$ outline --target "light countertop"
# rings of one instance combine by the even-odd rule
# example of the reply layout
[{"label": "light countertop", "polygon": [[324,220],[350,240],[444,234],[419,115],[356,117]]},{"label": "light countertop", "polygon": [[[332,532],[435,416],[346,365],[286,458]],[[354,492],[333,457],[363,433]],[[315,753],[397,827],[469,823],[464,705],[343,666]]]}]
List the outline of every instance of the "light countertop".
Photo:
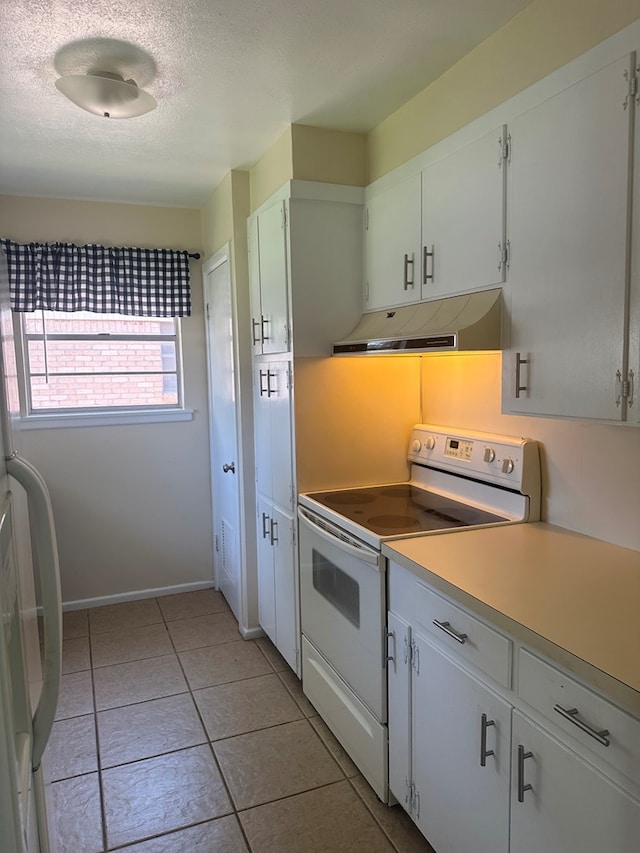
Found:
[{"label": "light countertop", "polygon": [[418,537],[388,542],[383,545],[383,554],[416,574],[420,574],[435,587],[585,679],[636,714],[640,714],[640,553],[540,522],[479,529],[443,535]]}]

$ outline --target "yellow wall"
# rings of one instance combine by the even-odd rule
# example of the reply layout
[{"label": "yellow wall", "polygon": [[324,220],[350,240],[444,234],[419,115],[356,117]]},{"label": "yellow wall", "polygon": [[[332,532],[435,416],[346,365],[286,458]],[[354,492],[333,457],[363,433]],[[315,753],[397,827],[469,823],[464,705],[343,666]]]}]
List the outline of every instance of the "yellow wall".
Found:
[{"label": "yellow wall", "polygon": [[255,210],[265,201],[283,184],[293,178],[292,147],[291,125],[274,144],[265,152],[261,158],[250,170],[250,199],[251,211]]},{"label": "yellow wall", "polygon": [[535,0],[531,4],[434,82],[373,129],[367,139],[368,181],[373,181],[568,62],[640,17],[639,0]]},{"label": "yellow wall", "polygon": [[366,186],[366,135],[359,133],[349,133],[294,124],[291,128],[292,136],[293,179],[357,186]]},{"label": "yellow wall", "polygon": [[233,189],[232,172],[229,172],[218,186],[202,210],[203,257],[206,259],[226,243],[232,240],[233,234]]}]

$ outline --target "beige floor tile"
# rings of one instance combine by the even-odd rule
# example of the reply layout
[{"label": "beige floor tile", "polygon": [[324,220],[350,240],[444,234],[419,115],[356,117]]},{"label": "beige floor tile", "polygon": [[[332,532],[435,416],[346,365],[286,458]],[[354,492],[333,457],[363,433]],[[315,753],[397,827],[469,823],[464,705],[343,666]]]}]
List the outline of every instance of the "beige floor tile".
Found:
[{"label": "beige floor tile", "polygon": [[241,812],[239,816],[253,853],[333,853],[395,853],[394,849],[348,782],[344,781]]},{"label": "beige floor tile", "polygon": [[64,640],[87,636],[89,635],[88,618],[88,611],[84,609],[73,611],[67,611],[63,613],[63,638]]},{"label": "beige floor tile", "polygon": [[184,651],[238,640],[240,636],[235,618],[229,611],[169,622],[166,624],[177,651]]},{"label": "beige floor tile", "polygon": [[248,853],[248,849],[245,843],[236,816],[228,816],[202,824],[155,838],[145,842],[121,848],[122,853]]},{"label": "beige floor tile", "polygon": [[200,746],[102,771],[108,843],[110,847],[129,843],[230,813],[232,808],[218,769],[208,746]]},{"label": "beige floor tile", "polygon": [[190,695],[186,693],[100,712],[97,716],[102,767],[110,767],[205,743],[207,738]]},{"label": "beige floor tile", "polygon": [[100,711],[181,693],[187,691],[187,685],[178,661],[177,656],[173,655],[104,667],[94,670],[96,709]]},{"label": "beige floor tile", "polygon": [[62,651],[62,674],[66,674],[90,669],[91,665],[89,650],[89,639],[87,635],[83,637],[73,638],[63,640]]},{"label": "beige floor tile", "polygon": [[173,653],[173,647],[164,623],[126,629],[94,635],[91,640],[93,667],[102,667],[137,660],[162,656]]},{"label": "beige floor tile", "polygon": [[380,801],[375,793],[362,776],[359,775],[351,779],[351,783],[385,833],[400,853],[435,853],[430,845],[401,806],[387,807]]},{"label": "beige floor tile", "polygon": [[62,675],[60,681],[60,688],[56,713],[56,720],[64,719],[93,713],[94,709],[93,699],[92,676],[91,671],[83,671]]},{"label": "beige floor tile", "polygon": [[359,775],[359,770],[323,720],[319,716],[309,717],[309,721],[326,747],[337,762],[346,776],[350,778]]},{"label": "beige floor tile", "polygon": [[123,630],[162,622],[162,615],[155,598],[126,602],[94,608],[89,611],[89,617],[90,633],[93,635],[110,631]]},{"label": "beige floor tile", "polygon": [[290,668],[286,661],[278,651],[269,638],[265,637],[260,637],[256,642],[275,671],[283,671],[290,670]]},{"label": "beige floor tile", "polygon": [[276,675],[272,674],[195,691],[194,696],[210,739],[216,740],[261,729],[302,718],[302,713]]},{"label": "beige floor tile", "polygon": [[48,744],[45,752],[43,765],[48,781],[55,781],[85,774],[96,772],[98,769],[94,714],[92,714],[58,721],[54,723]]},{"label": "beige floor tile", "polygon": [[52,849],[59,853],[101,853],[103,849],[100,796],[98,774],[94,773],[54,783],[49,790],[49,805],[50,826],[53,838]]},{"label": "beige floor tile", "polygon": [[271,667],[253,641],[238,640],[240,641],[219,644],[214,647],[207,647],[178,653],[191,689],[196,689],[272,673]]},{"label": "beige floor tile", "polygon": [[345,776],[330,755],[307,720],[301,720],[217,742],[214,746],[215,753],[237,809],[245,809],[341,780]]},{"label": "beige floor tile", "polygon": [[200,591],[196,591],[168,596],[158,598],[158,603],[165,621],[172,621],[220,612],[229,611],[229,606],[221,593],[213,589],[206,589]]},{"label": "beige floor tile", "polygon": [[293,671],[288,668],[285,670],[278,672],[278,676],[290,693],[298,705],[305,716],[309,717],[317,715],[317,711],[304,694],[301,682]]}]

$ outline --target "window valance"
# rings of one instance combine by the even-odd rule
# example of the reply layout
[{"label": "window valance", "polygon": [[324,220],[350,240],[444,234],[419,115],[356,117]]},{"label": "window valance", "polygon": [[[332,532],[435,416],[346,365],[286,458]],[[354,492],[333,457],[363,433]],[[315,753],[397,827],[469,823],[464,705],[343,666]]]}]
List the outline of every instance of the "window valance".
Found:
[{"label": "window valance", "polygon": [[180,250],[108,247],[92,244],[79,246],[71,243],[33,243],[21,244],[3,238],[0,243],[6,250],[9,273],[12,309],[18,312],[32,312],[40,309],[66,312],[85,311],[140,316],[179,317],[191,315],[188,252]]}]

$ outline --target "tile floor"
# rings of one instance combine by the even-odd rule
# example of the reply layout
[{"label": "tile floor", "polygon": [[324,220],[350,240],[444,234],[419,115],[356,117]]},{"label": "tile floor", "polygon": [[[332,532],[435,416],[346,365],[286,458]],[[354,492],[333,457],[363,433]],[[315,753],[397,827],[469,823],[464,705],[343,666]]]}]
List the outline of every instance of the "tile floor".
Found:
[{"label": "tile floor", "polygon": [[383,806],[304,696],[297,678],[268,640],[243,641],[223,596],[212,590],[65,613],[64,619],[63,670],[59,708],[45,759],[51,785],[51,807],[55,853],[99,853],[115,850],[137,853],[399,853],[434,853],[401,809]]}]

